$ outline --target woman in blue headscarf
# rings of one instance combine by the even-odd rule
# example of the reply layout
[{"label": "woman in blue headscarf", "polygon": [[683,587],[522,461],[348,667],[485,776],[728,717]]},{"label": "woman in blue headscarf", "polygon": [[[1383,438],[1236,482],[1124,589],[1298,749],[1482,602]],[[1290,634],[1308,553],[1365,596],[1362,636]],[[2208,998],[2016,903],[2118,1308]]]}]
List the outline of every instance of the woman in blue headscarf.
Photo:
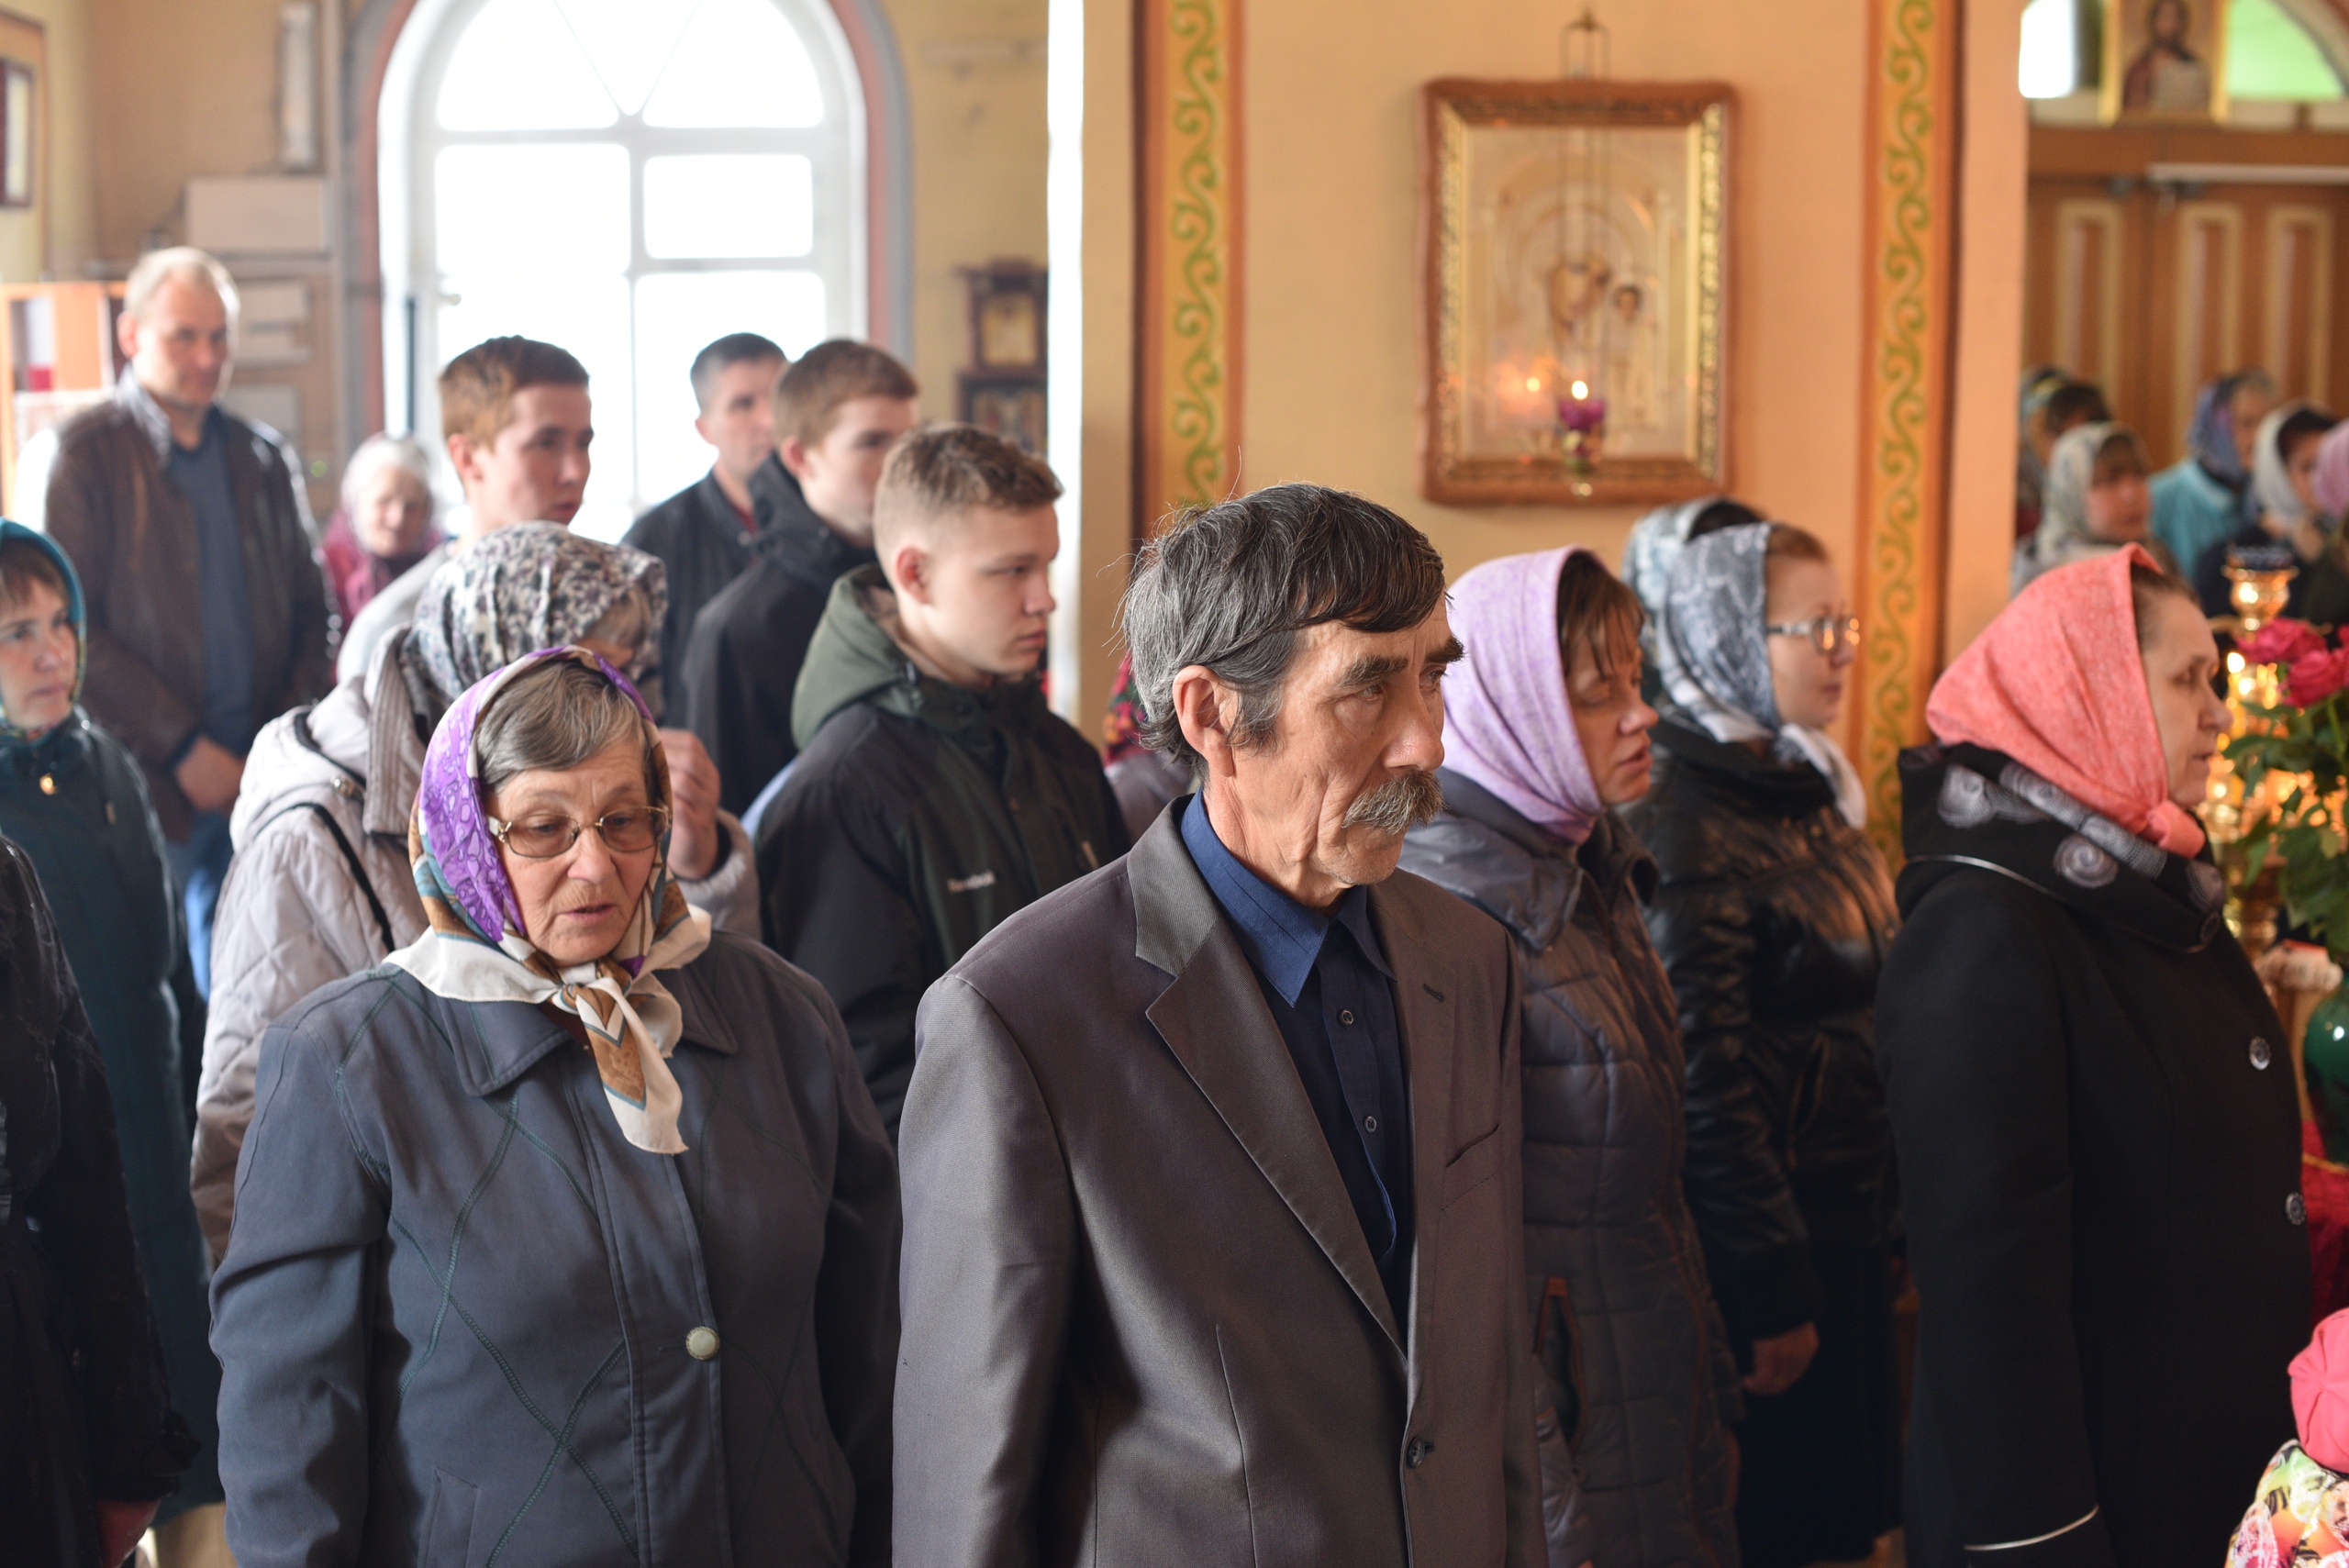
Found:
[{"label": "woman in blue headscarf", "polygon": [[181,1548],[194,1553],[221,1531],[214,1409],[220,1373],[208,1345],[208,1267],[188,1184],[191,1130],[182,1058],[200,1045],[204,1018],[191,981],[183,918],[140,772],[122,745],[88,721],[78,705],[85,660],[83,598],[74,566],[52,540],[15,522],[0,520],[0,833],[18,843],[37,870],[105,1064],[117,1129],[129,1213],[162,1347],[172,1402],[202,1445],[157,1517],[166,1568]]},{"label": "woman in blue headscarf", "polygon": [[2152,534],[2184,569],[2190,572],[2211,547],[2231,536],[2255,515],[2248,497],[2256,432],[2277,402],[2277,388],[2265,372],[2247,370],[2210,382],[2199,393],[2188,433],[2187,456],[2152,478]]}]

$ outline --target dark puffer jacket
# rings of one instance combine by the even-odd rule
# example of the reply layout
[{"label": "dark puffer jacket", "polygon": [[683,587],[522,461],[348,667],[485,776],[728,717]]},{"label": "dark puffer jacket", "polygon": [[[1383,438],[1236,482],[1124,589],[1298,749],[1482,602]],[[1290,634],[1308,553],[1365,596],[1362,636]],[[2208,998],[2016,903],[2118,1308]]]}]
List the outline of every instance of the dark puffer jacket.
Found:
[{"label": "dark puffer jacket", "polygon": [[1775,1336],[1813,1320],[1821,1298],[1808,1248],[1864,1248],[1886,1241],[1898,1230],[1888,1119],[1872,1047],[1873,1008],[1881,963],[1898,926],[1892,886],[1881,856],[1863,832],[1842,820],[1826,780],[1815,770],[1761,758],[1670,719],[1658,728],[1655,781],[1646,798],[1624,813],[1654,858],[1662,877],[1647,922],[1675,989],[1687,1056],[1688,1196],[1734,1343]]},{"label": "dark puffer jacket", "polygon": [[1639,895],[1654,889],[1655,866],[1621,823],[1603,817],[1581,849],[1540,829],[1470,780],[1446,770],[1442,775],[1447,810],[1408,838],[1401,866],[1475,904],[1516,935],[1524,970],[1523,1048],[1526,1271],[1545,1385],[1581,1470],[1587,1533],[1569,1546],[1553,1526],[1552,1562],[1575,1565],[1731,1564],[1738,1561],[1728,1425],[1742,1416],[1742,1393],[1684,1195],[1683,1057],[1670,986],[1642,926]]}]

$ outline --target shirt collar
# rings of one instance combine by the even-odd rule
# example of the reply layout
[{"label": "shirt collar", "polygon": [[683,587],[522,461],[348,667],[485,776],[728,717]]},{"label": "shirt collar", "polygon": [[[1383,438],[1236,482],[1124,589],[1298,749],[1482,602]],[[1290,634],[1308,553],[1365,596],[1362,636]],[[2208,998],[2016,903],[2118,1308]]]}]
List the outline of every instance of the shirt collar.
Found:
[{"label": "shirt collar", "polygon": [[1369,917],[1366,888],[1350,887],[1326,918],[1264,881],[1237,859],[1220,840],[1200,797],[1193,795],[1182,806],[1182,836],[1197,869],[1230,921],[1252,965],[1289,1006],[1295,1006],[1332,925],[1343,925],[1365,957],[1388,979],[1392,979]]},{"label": "shirt collar", "polygon": [[[160,405],[132,373],[125,373],[117,380],[116,397],[131,417],[154,450],[159,462],[168,462],[174,446],[169,417]],[[210,439],[219,415],[217,404],[206,409],[205,439]]]}]

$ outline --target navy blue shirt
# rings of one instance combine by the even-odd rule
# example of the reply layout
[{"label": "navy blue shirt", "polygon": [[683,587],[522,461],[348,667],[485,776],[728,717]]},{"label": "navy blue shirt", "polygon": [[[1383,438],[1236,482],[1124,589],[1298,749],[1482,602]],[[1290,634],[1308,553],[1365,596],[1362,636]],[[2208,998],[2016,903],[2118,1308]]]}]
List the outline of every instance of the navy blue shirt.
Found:
[{"label": "navy blue shirt", "polygon": [[168,477],[187,503],[196,526],[199,564],[198,598],[204,633],[204,735],[239,757],[249,750],[257,728],[254,714],[254,670],[243,545],[233,500],[222,420],[217,409],[208,411],[201,444],[192,450],[171,441],[164,466]]},{"label": "navy blue shirt", "polygon": [[1183,839],[1198,870],[1235,929],[1317,1116],[1385,1284],[1397,1324],[1407,1326],[1413,1235],[1413,1167],[1408,1084],[1389,969],[1373,928],[1365,888],[1350,888],[1327,917],[1305,907],[1251,872],[1221,843],[1198,796],[1180,803]]}]

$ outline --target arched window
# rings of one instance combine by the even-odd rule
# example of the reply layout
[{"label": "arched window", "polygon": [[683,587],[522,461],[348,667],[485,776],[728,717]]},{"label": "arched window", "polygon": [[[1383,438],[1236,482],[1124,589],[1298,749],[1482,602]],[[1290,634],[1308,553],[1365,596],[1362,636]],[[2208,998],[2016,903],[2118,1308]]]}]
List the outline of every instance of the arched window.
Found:
[{"label": "arched window", "polygon": [[694,480],[710,460],[695,433],[687,366],[701,345],[729,331],[763,331],[795,355],[829,335],[863,334],[865,319],[863,118],[853,60],[825,0],[440,0],[437,17],[412,14],[385,76],[383,176],[387,409],[412,410],[417,428],[438,432],[434,376],[448,358],[489,336],[519,332],[569,348],[589,369],[596,429],[593,473],[577,528],[616,538],[640,510]]},{"label": "arched window", "polygon": [[2306,101],[2335,100],[2344,96],[2341,75],[2309,27],[2277,0],[2232,0],[2227,17],[2226,85],[2231,98]]},{"label": "arched window", "polygon": [[[2226,12],[2225,77],[2229,99],[2303,102],[2338,100],[2344,96],[2343,54],[2349,50],[2349,32],[2336,13],[2319,0],[2231,0]],[[2058,98],[2096,84],[2103,7],[2094,0],[2030,0],[2022,16],[2018,73],[2019,89],[2026,98]]]}]

